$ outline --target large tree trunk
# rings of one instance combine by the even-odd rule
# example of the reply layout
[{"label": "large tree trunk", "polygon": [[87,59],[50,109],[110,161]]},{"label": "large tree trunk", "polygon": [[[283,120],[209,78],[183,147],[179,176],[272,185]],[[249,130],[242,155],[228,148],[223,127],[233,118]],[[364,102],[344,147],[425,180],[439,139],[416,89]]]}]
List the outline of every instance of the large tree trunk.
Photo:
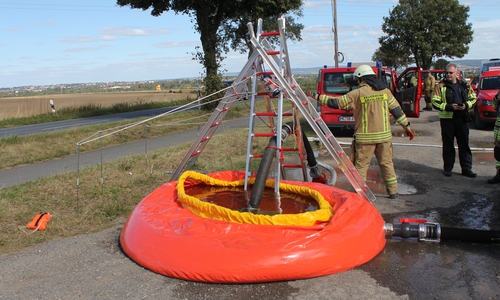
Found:
[{"label": "large tree trunk", "polygon": [[[221,79],[218,73],[219,64],[217,58],[218,53],[217,52],[219,42],[217,32],[221,23],[220,11],[214,16],[206,13],[209,10],[198,9],[196,16],[198,30],[200,34],[200,40],[202,45],[203,53],[199,57],[201,59],[206,71],[205,84],[205,95],[210,95],[220,90],[222,85]],[[203,106],[203,109],[211,110],[217,106],[218,101],[212,102]],[[220,93],[208,98],[203,102],[209,102],[223,96]]]}]

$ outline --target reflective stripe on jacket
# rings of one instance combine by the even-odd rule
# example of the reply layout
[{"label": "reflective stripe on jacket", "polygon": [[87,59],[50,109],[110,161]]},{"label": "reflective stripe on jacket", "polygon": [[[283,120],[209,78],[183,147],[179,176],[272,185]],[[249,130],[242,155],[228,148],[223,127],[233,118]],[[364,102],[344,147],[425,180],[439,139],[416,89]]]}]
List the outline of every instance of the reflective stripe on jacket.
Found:
[{"label": "reflective stripe on jacket", "polygon": [[[390,111],[398,107],[401,112],[399,104],[392,94],[390,90],[386,88],[382,90],[378,91],[373,90],[367,83],[362,82],[359,89],[354,90],[340,97],[338,103],[340,108],[346,110],[354,109],[356,142],[361,143],[377,143],[391,140],[392,136],[390,118]],[[409,124],[405,115],[403,113],[395,119],[401,126]]]},{"label": "reflective stripe on jacket", "polygon": [[500,115],[498,112],[499,112],[500,98],[500,90],[493,99],[492,104],[493,108],[497,111],[497,118],[495,123],[494,126],[494,140],[495,146],[500,147]]},{"label": "reflective stripe on jacket", "polygon": [[[452,89],[448,88],[449,81],[443,80],[436,88],[434,94],[432,98],[432,103],[433,107],[439,110],[438,115],[440,119],[452,119],[454,112],[452,105],[454,98],[454,94]],[[465,81],[458,80],[463,99],[467,99],[466,100],[467,109],[470,109],[476,102],[476,95],[474,91],[469,87]]]}]

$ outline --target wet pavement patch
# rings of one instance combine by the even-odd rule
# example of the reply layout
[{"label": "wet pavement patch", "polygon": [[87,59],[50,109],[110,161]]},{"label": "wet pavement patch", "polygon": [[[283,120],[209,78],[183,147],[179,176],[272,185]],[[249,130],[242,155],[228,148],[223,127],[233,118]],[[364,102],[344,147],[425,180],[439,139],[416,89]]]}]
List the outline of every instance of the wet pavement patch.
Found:
[{"label": "wet pavement patch", "polygon": [[449,241],[438,243],[421,243],[405,241],[398,241],[388,240],[386,246],[382,252],[371,261],[359,268],[367,272],[380,284],[402,295],[408,295],[410,299],[499,299],[498,281],[499,276],[496,268],[490,266],[497,263],[500,252],[500,246],[492,244],[479,244],[454,241]]},{"label": "wet pavement patch", "polygon": [[396,214],[385,215],[383,219],[390,223],[395,222],[401,218],[423,219],[432,222],[438,223],[443,227],[447,227],[482,230],[500,230],[500,224],[498,221],[498,215],[500,215],[500,201],[496,200],[484,195],[469,193],[466,197],[470,201],[464,201],[454,207],[430,209],[422,212],[406,213],[404,215]]},{"label": "wet pavement patch", "polygon": [[[379,170],[378,166],[370,166],[367,175],[366,183],[372,192],[376,195],[380,195],[387,196],[387,191],[386,186]],[[407,182],[404,176],[398,176],[398,193],[401,195],[411,195],[417,193],[417,188],[411,184]],[[343,174],[342,172],[337,171],[337,181],[335,186],[342,189],[350,191],[354,191],[354,190],[348,180]]]},{"label": "wet pavement patch", "polygon": [[[383,251],[371,261],[359,268],[367,272],[381,284],[402,295],[408,295],[410,299],[500,299],[499,281],[500,277],[499,269],[500,243],[482,243],[444,239],[439,242],[418,242],[416,238],[406,239],[395,237],[387,236],[387,243]],[[389,214],[384,214],[384,221],[395,224],[401,218],[423,219],[432,222],[438,223],[443,227],[471,229],[498,232],[500,225],[497,218],[500,213],[500,202],[497,198],[468,192],[462,192],[459,197],[467,199],[452,207],[442,208],[434,208],[417,212],[412,212]]]}]

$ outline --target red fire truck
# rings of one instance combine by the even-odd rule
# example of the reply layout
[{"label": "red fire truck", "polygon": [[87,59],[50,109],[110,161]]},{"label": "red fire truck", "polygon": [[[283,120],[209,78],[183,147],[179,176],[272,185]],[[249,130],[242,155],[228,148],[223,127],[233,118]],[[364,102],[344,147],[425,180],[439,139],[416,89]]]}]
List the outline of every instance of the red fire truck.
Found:
[{"label": "red fire truck", "polygon": [[[397,77],[395,71],[391,68],[382,66],[378,63],[373,69],[377,77],[386,82],[401,106],[407,117],[413,117],[418,118],[420,110],[420,99],[422,95],[422,70],[418,68],[409,68]],[[333,97],[339,97],[347,93],[352,90],[359,88],[353,74],[357,66],[348,63],[347,67],[329,68],[326,67],[319,70],[317,81],[317,93],[330,95]],[[318,102],[318,111],[326,124],[329,128],[354,129],[354,116],[352,111],[347,111],[340,109],[335,109],[324,106]]]}]

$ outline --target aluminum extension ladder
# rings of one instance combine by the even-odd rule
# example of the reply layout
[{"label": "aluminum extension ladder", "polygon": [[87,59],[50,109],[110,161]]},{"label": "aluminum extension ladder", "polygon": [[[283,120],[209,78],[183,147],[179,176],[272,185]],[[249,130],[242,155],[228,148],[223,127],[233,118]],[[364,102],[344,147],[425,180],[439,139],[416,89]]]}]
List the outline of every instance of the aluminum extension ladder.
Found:
[{"label": "aluminum extension ladder", "polygon": [[[234,85],[228,90],[206,124],[200,131],[196,139],[171,177],[170,181],[176,180],[186,170],[192,167],[199,156],[221,123],[225,115],[232,105],[238,102],[247,86],[241,83],[252,79],[251,105],[250,109],[249,130],[248,136],[245,175],[245,192],[248,188],[248,178],[253,174],[250,170],[251,162],[253,158],[262,158],[262,154],[252,153],[252,148],[253,138],[258,137],[268,138],[275,137],[277,141],[276,150],[275,168],[273,174],[277,180],[275,184],[275,194],[279,197],[279,182],[280,178],[286,179],[285,173],[285,169],[300,168],[304,181],[307,181],[307,165],[305,161],[306,156],[302,142],[302,131],[300,127],[299,115],[297,109],[294,107],[292,112],[283,112],[282,104],[283,102],[283,93],[278,94],[278,112],[272,111],[269,102],[270,95],[265,90],[265,85],[262,80],[262,76],[274,76],[273,72],[265,71],[264,63],[257,52],[253,50],[253,54],[238,76],[234,81]],[[297,147],[291,148],[285,148],[281,147],[280,129],[276,129],[282,127],[282,116],[292,116],[294,125],[293,132],[297,140]],[[285,163],[280,156],[280,151],[293,152],[298,152],[300,163]],[[268,117],[268,122],[267,127],[271,129],[269,133],[255,133],[254,130],[255,121],[257,118],[263,121]],[[266,103],[267,111],[261,112],[256,112],[255,104],[257,100],[256,96],[263,96]],[[274,56],[275,62],[279,62],[278,55],[281,51],[274,51],[267,41],[265,41],[268,55]],[[279,32],[262,32],[258,29],[263,41],[265,37],[279,35]],[[261,86],[262,93],[257,91],[258,82]],[[261,28],[261,20],[259,20],[259,28]]]},{"label": "aluminum extension ladder", "polygon": [[[254,51],[240,73],[235,80],[235,86],[227,91],[214,112],[200,132],[198,136],[171,177],[170,181],[178,179],[182,172],[190,168],[193,164],[221,123],[225,115],[230,108],[238,99],[239,95],[243,92],[245,85],[239,84],[252,76],[252,106],[255,100],[255,92],[257,80],[257,74],[262,74],[262,64],[265,63],[270,69],[280,89],[280,104],[284,96],[292,101],[294,111],[298,110],[314,131],[323,145],[334,160],[337,165],[335,167],[341,170],[355,190],[361,197],[371,202],[376,198],[353,165],[349,158],[320,116],[310,100],[296,82],[291,73],[290,64],[286,40],[285,18],[281,17],[278,22],[281,47],[280,51],[270,51],[270,46],[261,31],[261,19],[258,25],[258,36],[254,32],[252,23],[247,24],[249,34]],[[275,134],[279,135],[282,125],[283,107],[278,103],[277,122],[275,129]],[[279,150],[276,152],[276,174],[280,173],[283,165],[279,165]],[[253,135],[253,124],[249,124],[249,142],[251,142],[251,132]],[[281,140],[278,135],[277,140],[277,149],[281,148]],[[249,163],[247,158],[246,175],[245,184],[247,181]],[[279,181],[280,175],[275,177],[276,182],[275,191]],[[247,152],[247,157],[253,156]],[[250,121],[254,120],[252,115]]]},{"label": "aluminum extension ladder", "polygon": [[[252,173],[250,169],[252,158],[263,158],[262,154],[252,153],[253,138],[260,137],[275,138],[276,145],[275,150],[274,164],[275,168],[273,173],[275,178],[274,191],[276,200],[280,198],[279,186],[281,179],[287,179],[287,169],[301,169],[302,180],[308,182],[306,156],[302,140],[302,131],[298,111],[292,102],[292,112],[284,112],[283,103],[284,95],[274,83],[274,72],[270,71],[265,71],[265,62],[260,58],[256,63],[256,72],[252,77],[252,95],[263,95],[266,103],[267,112],[255,112],[255,98],[252,97],[250,112],[250,118],[248,130],[247,152],[246,161],[244,191],[248,191],[248,180]],[[270,56],[280,67],[281,73],[284,78],[290,77],[291,75],[287,68],[288,65],[287,60],[286,49],[282,46],[287,45],[282,43],[279,51],[274,50],[267,41],[265,37],[274,36],[280,36],[280,32],[262,32],[262,20],[259,20],[257,34],[259,42],[265,47],[266,55]],[[272,131],[268,133],[258,133],[254,132],[255,118],[269,117],[269,127]],[[297,152],[299,163],[289,163],[285,161],[284,152]],[[268,103],[268,96],[272,95],[278,98],[277,113],[271,110]],[[290,134],[295,135],[296,141],[296,147],[283,147],[283,144]],[[283,117],[292,117],[293,121],[291,126],[283,124]],[[257,82],[260,82],[264,92],[257,92]],[[276,96],[274,92],[278,91]],[[258,170],[261,171],[261,165]],[[283,129],[287,127],[288,130]]]}]

